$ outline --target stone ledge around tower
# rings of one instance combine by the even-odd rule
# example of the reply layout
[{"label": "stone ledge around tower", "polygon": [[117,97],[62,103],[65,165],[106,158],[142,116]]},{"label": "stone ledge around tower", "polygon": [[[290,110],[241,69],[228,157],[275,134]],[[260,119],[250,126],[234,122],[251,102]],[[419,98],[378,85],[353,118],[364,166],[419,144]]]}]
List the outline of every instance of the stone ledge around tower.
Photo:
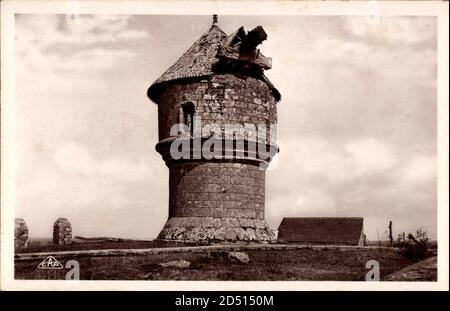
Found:
[{"label": "stone ledge around tower", "polygon": [[204,242],[247,241],[275,241],[276,237],[264,220],[241,218],[225,218],[203,217],[173,217],[168,220],[157,239],[164,240],[170,240]]}]

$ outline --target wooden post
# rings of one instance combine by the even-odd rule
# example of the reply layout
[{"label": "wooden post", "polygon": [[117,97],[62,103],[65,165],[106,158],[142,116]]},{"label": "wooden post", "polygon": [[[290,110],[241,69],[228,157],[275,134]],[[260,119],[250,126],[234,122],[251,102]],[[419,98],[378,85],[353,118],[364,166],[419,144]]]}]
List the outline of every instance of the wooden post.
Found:
[{"label": "wooden post", "polygon": [[392,229],[392,221],[389,221],[389,236],[390,246],[394,245],[393,244],[393,240]]}]

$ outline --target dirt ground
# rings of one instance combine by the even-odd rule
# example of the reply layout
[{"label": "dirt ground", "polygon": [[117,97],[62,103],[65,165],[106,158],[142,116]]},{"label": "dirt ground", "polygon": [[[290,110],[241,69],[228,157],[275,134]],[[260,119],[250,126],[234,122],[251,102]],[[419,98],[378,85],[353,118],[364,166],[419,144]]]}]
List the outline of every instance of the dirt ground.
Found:
[{"label": "dirt ground", "polygon": [[[370,260],[377,260],[380,265],[380,274],[381,280],[385,280],[389,275],[414,263],[403,256],[393,249],[378,249],[374,248],[341,250],[329,248],[315,249],[313,247],[293,250],[250,250],[246,251],[250,259],[250,264],[244,264],[221,255],[216,252],[194,252],[151,254],[136,256],[77,257],[80,265],[80,279],[85,280],[280,280],[349,281],[363,281],[367,272],[366,262]],[[15,270],[15,279],[63,279],[68,269],[56,270],[41,270],[36,268],[42,260],[16,261]],[[158,264],[183,259],[192,263],[189,268],[163,267]],[[65,258],[60,261],[63,266],[69,258]],[[59,259],[56,253],[54,258]]]},{"label": "dirt ground", "polygon": [[50,252],[83,250],[100,249],[134,249],[147,248],[170,247],[203,245],[199,243],[187,242],[180,242],[156,240],[146,241],[119,239],[116,241],[110,241],[92,242],[86,241],[78,243],[74,243],[65,245],[56,245],[52,244],[51,240],[45,239],[40,240],[31,241],[26,249],[24,248],[15,250],[16,253]]},{"label": "dirt ground", "polygon": [[401,270],[395,272],[389,276],[388,276],[387,280],[394,281],[437,281],[437,259],[436,255],[416,263]]}]

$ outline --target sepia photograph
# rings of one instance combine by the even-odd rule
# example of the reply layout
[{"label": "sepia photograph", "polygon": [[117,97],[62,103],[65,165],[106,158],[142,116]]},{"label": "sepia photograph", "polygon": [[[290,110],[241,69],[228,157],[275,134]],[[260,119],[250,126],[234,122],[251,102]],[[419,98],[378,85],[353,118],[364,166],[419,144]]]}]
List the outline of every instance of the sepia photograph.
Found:
[{"label": "sepia photograph", "polygon": [[[303,3],[264,1],[259,10],[255,2],[239,2],[235,8],[207,1],[192,6],[177,0],[164,9],[155,10],[156,1],[141,2],[142,12],[122,0],[110,9],[103,1],[91,6],[83,1],[61,1],[53,11],[43,5],[11,10],[16,1],[2,2],[2,244],[2,284],[14,288],[31,279],[30,289],[40,284],[62,289],[80,279],[79,288],[90,289],[91,281],[141,281],[142,286],[158,286],[163,281],[193,281],[211,291],[220,284],[234,288],[237,281],[263,281],[262,286],[282,286],[288,281],[299,281],[303,287],[348,284],[357,286],[421,286],[426,289],[448,288],[448,191],[439,186],[448,184],[448,83],[448,49],[448,39],[441,36],[443,24],[448,29],[448,2],[419,4],[403,15],[376,1],[350,1],[356,11],[330,10],[309,12]],[[270,305],[271,297],[263,296],[257,305]],[[180,305],[200,304],[182,296]],[[11,14],[5,19],[7,3]],[[294,291],[301,288],[288,282]],[[170,282],[174,290],[179,282]]]}]

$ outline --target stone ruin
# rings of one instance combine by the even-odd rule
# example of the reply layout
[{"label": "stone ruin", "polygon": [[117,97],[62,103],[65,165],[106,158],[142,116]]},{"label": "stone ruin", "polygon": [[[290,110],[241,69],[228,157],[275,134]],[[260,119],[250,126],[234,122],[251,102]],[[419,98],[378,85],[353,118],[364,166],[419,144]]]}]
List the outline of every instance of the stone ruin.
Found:
[{"label": "stone ruin", "polygon": [[24,219],[20,218],[16,218],[15,221],[15,234],[14,238],[15,244],[15,248],[26,248],[28,245],[29,239],[28,232],[28,228]]},{"label": "stone ruin", "polygon": [[72,239],[72,228],[70,223],[67,218],[58,218],[55,222],[53,228],[53,244],[62,245],[66,244],[70,244]]},{"label": "stone ruin", "polygon": [[[249,146],[257,140],[251,131],[238,136],[244,147],[243,153],[236,141],[228,144],[212,159],[200,153],[210,136],[202,136],[198,145],[193,143],[197,120],[202,120],[201,126],[206,125],[216,126],[221,133],[216,136],[221,142],[232,139],[222,135],[222,129],[231,124],[256,126],[277,124],[277,104],[282,97],[263,72],[271,67],[271,59],[262,55],[257,46],[268,37],[263,28],[259,26],[248,32],[242,27],[230,35],[225,34],[217,25],[217,17],[214,17],[212,26],[180,59],[149,87],[147,94],[150,99],[158,105],[159,131],[159,141],[156,147],[169,169],[169,219],[157,238],[165,240],[200,241],[253,241],[257,242],[274,241],[276,238],[264,219],[265,197],[265,170],[271,158],[264,157],[263,152],[251,150]],[[199,153],[199,157],[179,158],[172,157],[171,146],[175,140],[187,142],[190,149],[188,153],[193,155]],[[273,141],[263,140],[257,142],[272,151],[278,152],[278,147]],[[171,128],[178,125],[185,129],[177,136],[172,134]],[[268,138],[273,134],[267,129],[265,133]]]}]

